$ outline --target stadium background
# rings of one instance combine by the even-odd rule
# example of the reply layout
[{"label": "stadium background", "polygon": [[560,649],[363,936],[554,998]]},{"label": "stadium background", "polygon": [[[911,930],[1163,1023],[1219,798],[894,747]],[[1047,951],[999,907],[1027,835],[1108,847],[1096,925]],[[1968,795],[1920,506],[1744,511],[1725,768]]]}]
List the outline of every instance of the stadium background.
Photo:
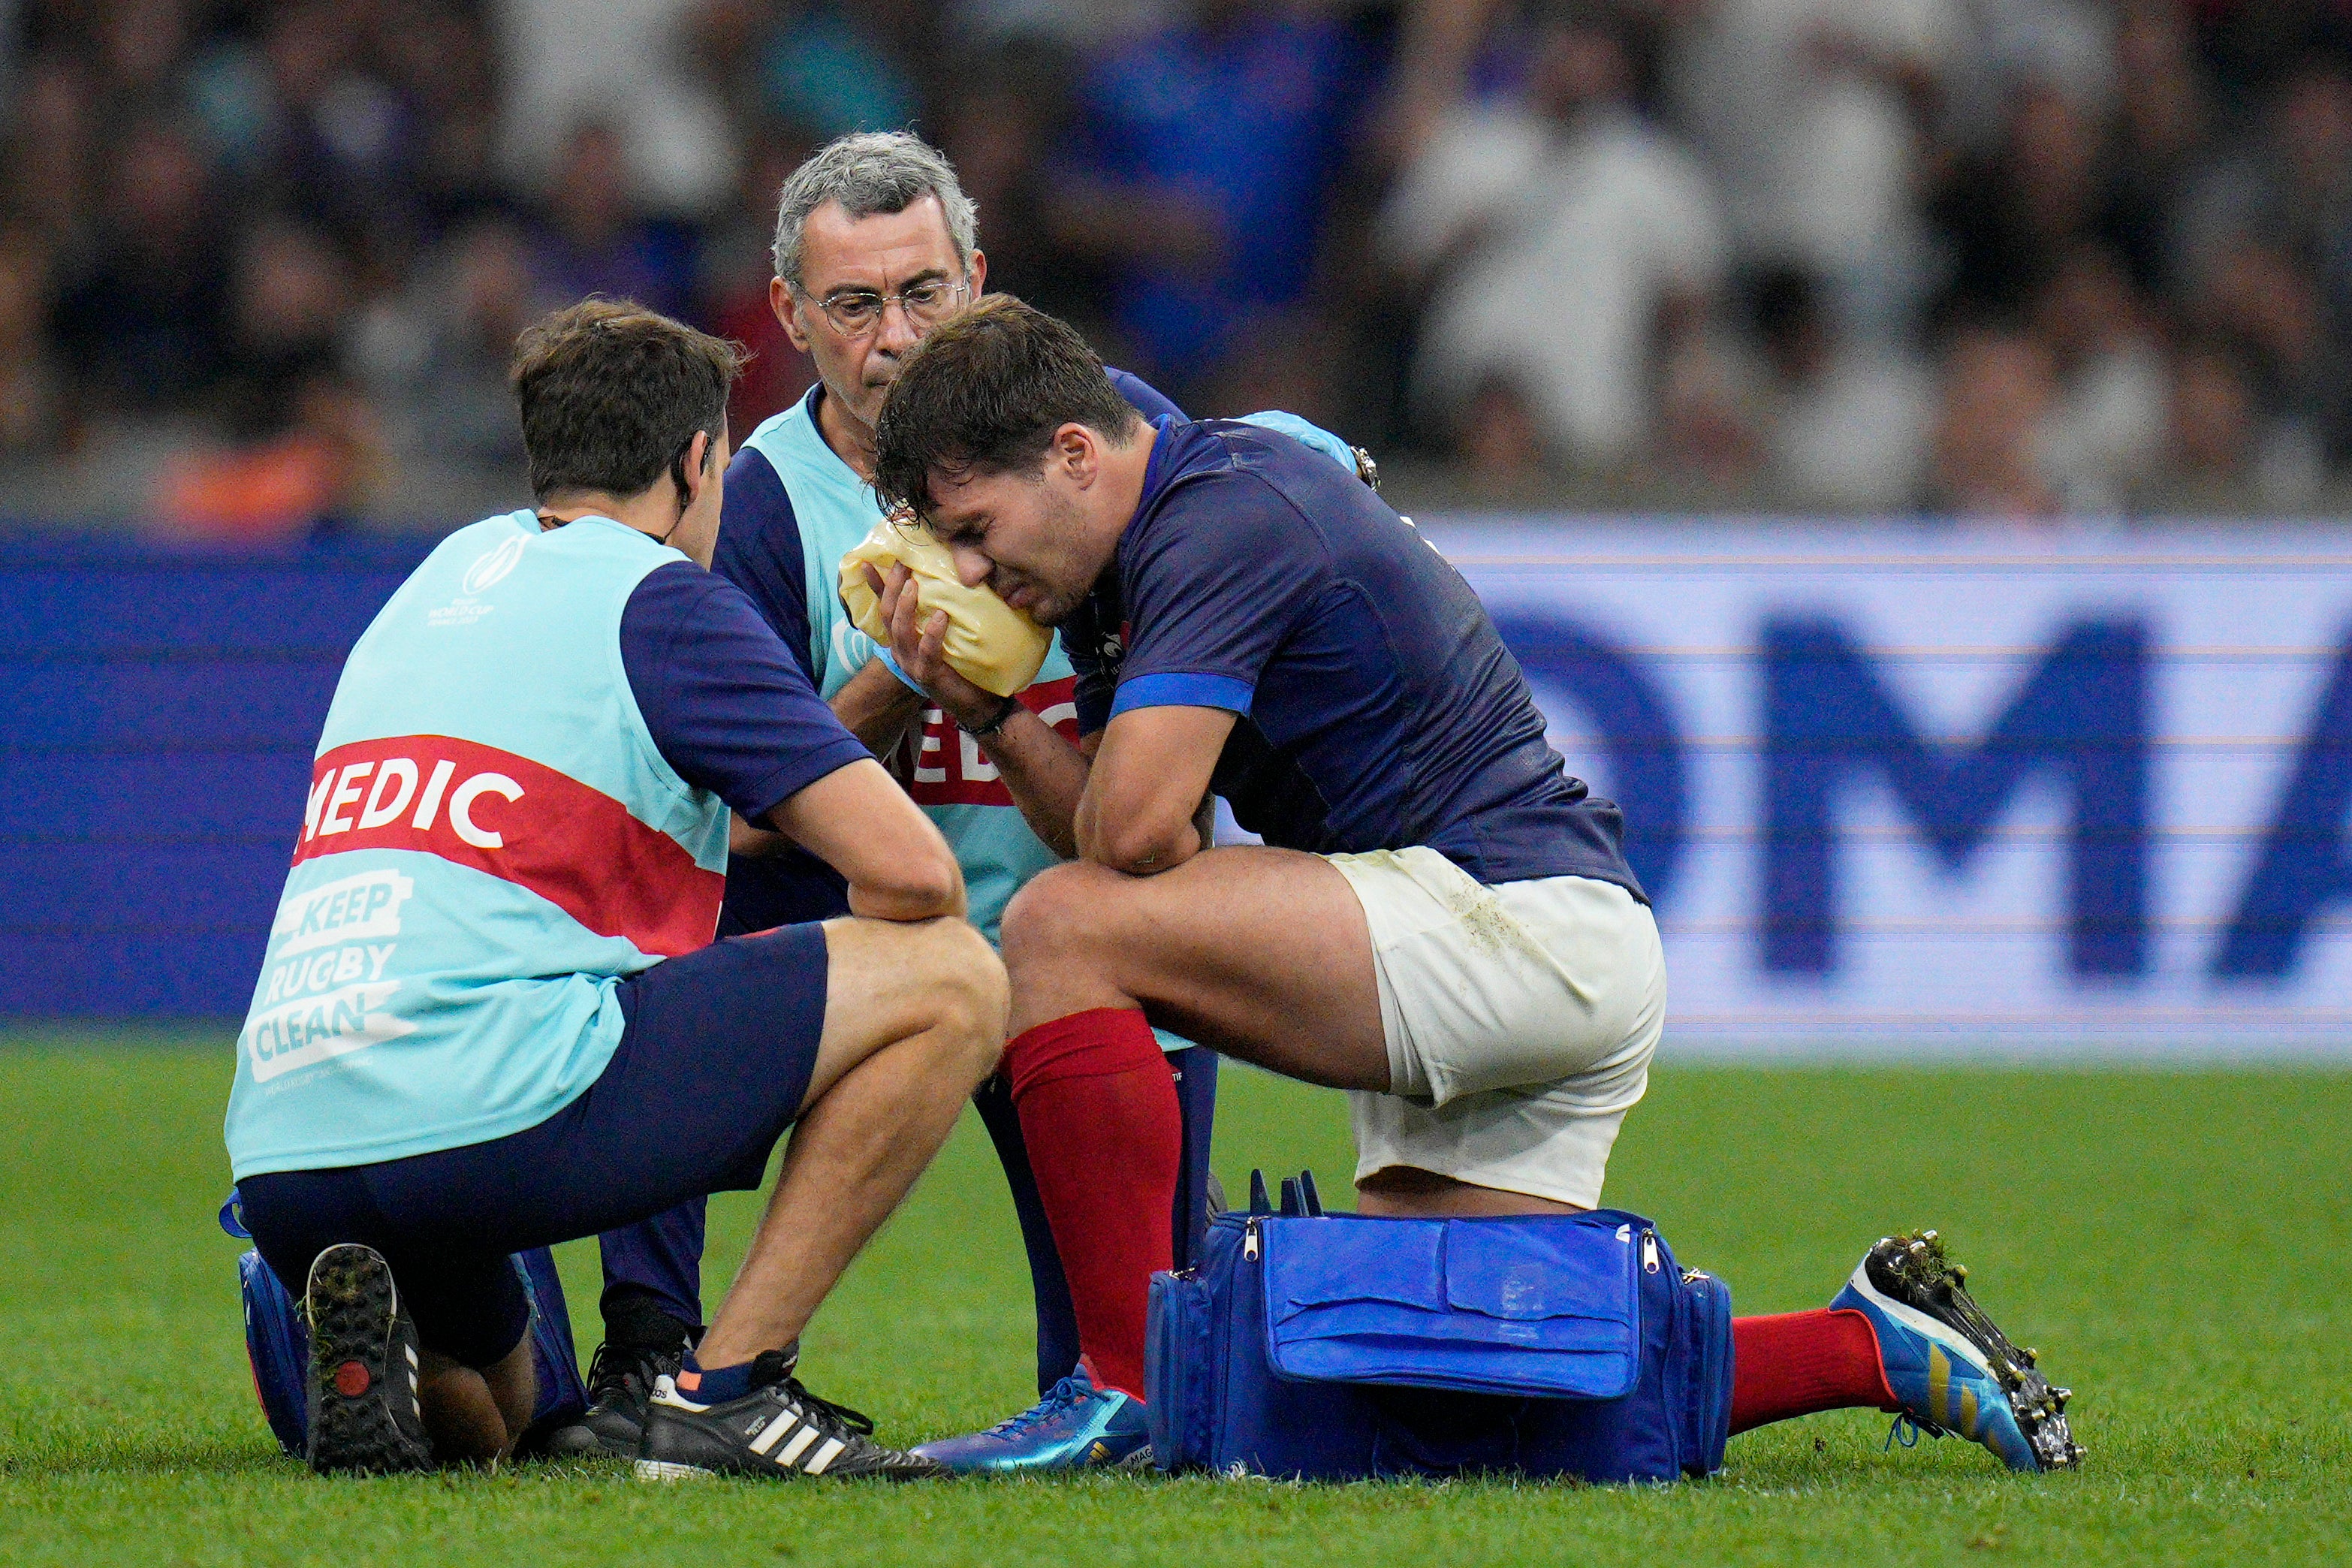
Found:
[{"label": "stadium background", "polygon": [[[1506,627],[1576,769],[1622,798],[1669,936],[1676,997],[1658,1089],[1627,1131],[1612,1185],[1763,1310],[1817,1305],[1867,1237],[1926,1219],[1974,1247],[1993,1305],[2067,1353],[2099,1472],[2024,1490],[1959,1453],[1880,1454],[1883,1427],[1856,1419],[1741,1440],[1729,1484],[1666,1501],[1512,1493],[1270,1502],[1121,1481],[928,1503],[919,1528],[878,1502],[726,1501],[695,1516],[714,1551],[790,1517],[798,1550],[952,1555],[986,1535],[995,1559],[1510,1553],[1535,1520],[1614,1562],[1681,1531],[1702,1559],[1906,1561],[1922,1544],[2086,1560],[2327,1561],[2352,1534],[2331,1349],[2352,1326],[2352,1210],[2343,1196],[2352,879],[2352,5],[2326,0],[1579,0],[1562,4],[681,0],[4,0],[0,30],[0,1537],[14,1560],[299,1561],[329,1521],[391,1547],[446,1531],[462,1555],[593,1562],[677,1528],[674,1512],[551,1478],[513,1493],[381,1490],[358,1520],[277,1465],[242,1386],[219,1200],[218,1105],[317,729],[342,654],[395,582],[448,527],[525,501],[503,359],[525,320],[593,289],[634,296],[752,345],[738,432],[805,389],[807,372],[766,313],[772,191],[800,156],[842,130],[912,125],[945,145],[980,204],[992,282],[1060,312],[1196,412],[1288,406],[1378,451],[1392,500],[1465,569]],[[1027,1308],[996,1179],[968,1128],[812,1339],[891,1430],[946,1431],[1002,1414],[1019,1395]],[[1230,1074],[1218,1167],[1342,1165],[1344,1122],[1320,1100]],[[721,1279],[745,1217],[735,1203],[713,1222]],[[583,1306],[594,1261],[566,1254]]]}]

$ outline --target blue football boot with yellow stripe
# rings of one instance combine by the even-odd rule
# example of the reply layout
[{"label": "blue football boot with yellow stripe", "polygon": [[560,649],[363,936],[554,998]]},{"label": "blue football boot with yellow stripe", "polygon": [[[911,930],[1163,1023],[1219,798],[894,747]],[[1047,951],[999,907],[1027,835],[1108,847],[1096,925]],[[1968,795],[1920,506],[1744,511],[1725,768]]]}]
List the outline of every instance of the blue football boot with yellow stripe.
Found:
[{"label": "blue football boot with yellow stripe", "polygon": [[1935,1230],[1882,1239],[1869,1250],[1831,1307],[1864,1313],[1876,1337],[1885,1380],[1909,1420],[1936,1436],[1954,1432],[1988,1448],[2015,1470],[2035,1471],[2076,1468],[2083,1458],[2063,1411],[2072,1390],[2053,1387],[2035,1368],[2035,1352],[2017,1350],[1976,1304],[1964,1287],[1967,1270],[1952,1262]]},{"label": "blue football boot with yellow stripe", "polygon": [[1084,1362],[1058,1382],[1033,1407],[980,1433],[919,1445],[909,1452],[959,1474],[1056,1471],[1118,1466],[1150,1451],[1145,1403],[1120,1391],[1097,1387]]}]

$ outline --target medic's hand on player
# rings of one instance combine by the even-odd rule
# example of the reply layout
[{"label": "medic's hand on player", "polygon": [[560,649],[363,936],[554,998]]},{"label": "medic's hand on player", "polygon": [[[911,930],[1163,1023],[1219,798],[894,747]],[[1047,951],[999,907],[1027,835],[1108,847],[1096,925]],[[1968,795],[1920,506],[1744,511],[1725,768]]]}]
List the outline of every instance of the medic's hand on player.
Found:
[{"label": "medic's hand on player", "polygon": [[1002,700],[953,669],[945,658],[944,643],[949,622],[945,611],[923,612],[911,571],[904,565],[892,564],[887,574],[879,574],[870,563],[861,567],[878,600],[880,611],[891,632],[890,651],[901,668],[953,721],[970,729],[987,724],[1002,705]]}]

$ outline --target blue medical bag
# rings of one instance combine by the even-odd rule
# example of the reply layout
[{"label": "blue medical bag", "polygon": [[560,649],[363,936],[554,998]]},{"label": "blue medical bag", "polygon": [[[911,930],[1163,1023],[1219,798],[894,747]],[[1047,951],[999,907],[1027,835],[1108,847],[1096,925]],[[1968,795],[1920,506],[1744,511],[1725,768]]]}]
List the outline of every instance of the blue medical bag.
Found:
[{"label": "blue medical bag", "polygon": [[1321,1214],[1310,1175],[1284,1179],[1281,1212],[1266,1203],[1263,1177],[1254,1174],[1251,1210],[1214,1215],[1196,1266],[1150,1281],[1145,1389],[1158,1467],[1325,1480],[1501,1472],[1602,1482],[1667,1481],[1719,1468],[1727,1434],[1732,1376],[1729,1289],[1709,1274],[1681,1269],[1650,1222],[1623,1211],[1442,1221]]},{"label": "blue medical bag", "polygon": [[[308,1426],[307,1378],[310,1338],[299,1304],[257,1250],[248,1249],[238,1259],[247,1343],[256,1393],[271,1430],[287,1454],[303,1457]],[[538,1384],[534,1419],[522,1446],[529,1452],[534,1436],[577,1418],[587,1408],[586,1392],[572,1342],[568,1309],[551,1251],[541,1247],[510,1258],[530,1302],[530,1336]],[[247,1239],[233,1195],[219,1214],[221,1226],[230,1236]]]}]

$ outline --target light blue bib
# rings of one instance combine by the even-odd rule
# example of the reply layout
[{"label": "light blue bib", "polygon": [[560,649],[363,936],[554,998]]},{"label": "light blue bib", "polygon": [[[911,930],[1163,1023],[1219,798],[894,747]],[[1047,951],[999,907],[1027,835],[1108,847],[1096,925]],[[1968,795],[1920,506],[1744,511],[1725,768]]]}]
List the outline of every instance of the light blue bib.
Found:
[{"label": "light blue bib", "polygon": [[317,752],[304,824],[239,1045],[226,1133],[235,1175],[373,1163],[492,1140],[541,1122],[595,1081],[622,1036],[615,980],[711,940],[723,891],[729,813],[718,796],[688,786],[660,755],[635,705],[619,649],[619,624],[631,591],[654,568],[686,557],[619,523],[592,517],[543,533],[530,511],[479,521],[449,536],[394,594],[347,659]]}]

